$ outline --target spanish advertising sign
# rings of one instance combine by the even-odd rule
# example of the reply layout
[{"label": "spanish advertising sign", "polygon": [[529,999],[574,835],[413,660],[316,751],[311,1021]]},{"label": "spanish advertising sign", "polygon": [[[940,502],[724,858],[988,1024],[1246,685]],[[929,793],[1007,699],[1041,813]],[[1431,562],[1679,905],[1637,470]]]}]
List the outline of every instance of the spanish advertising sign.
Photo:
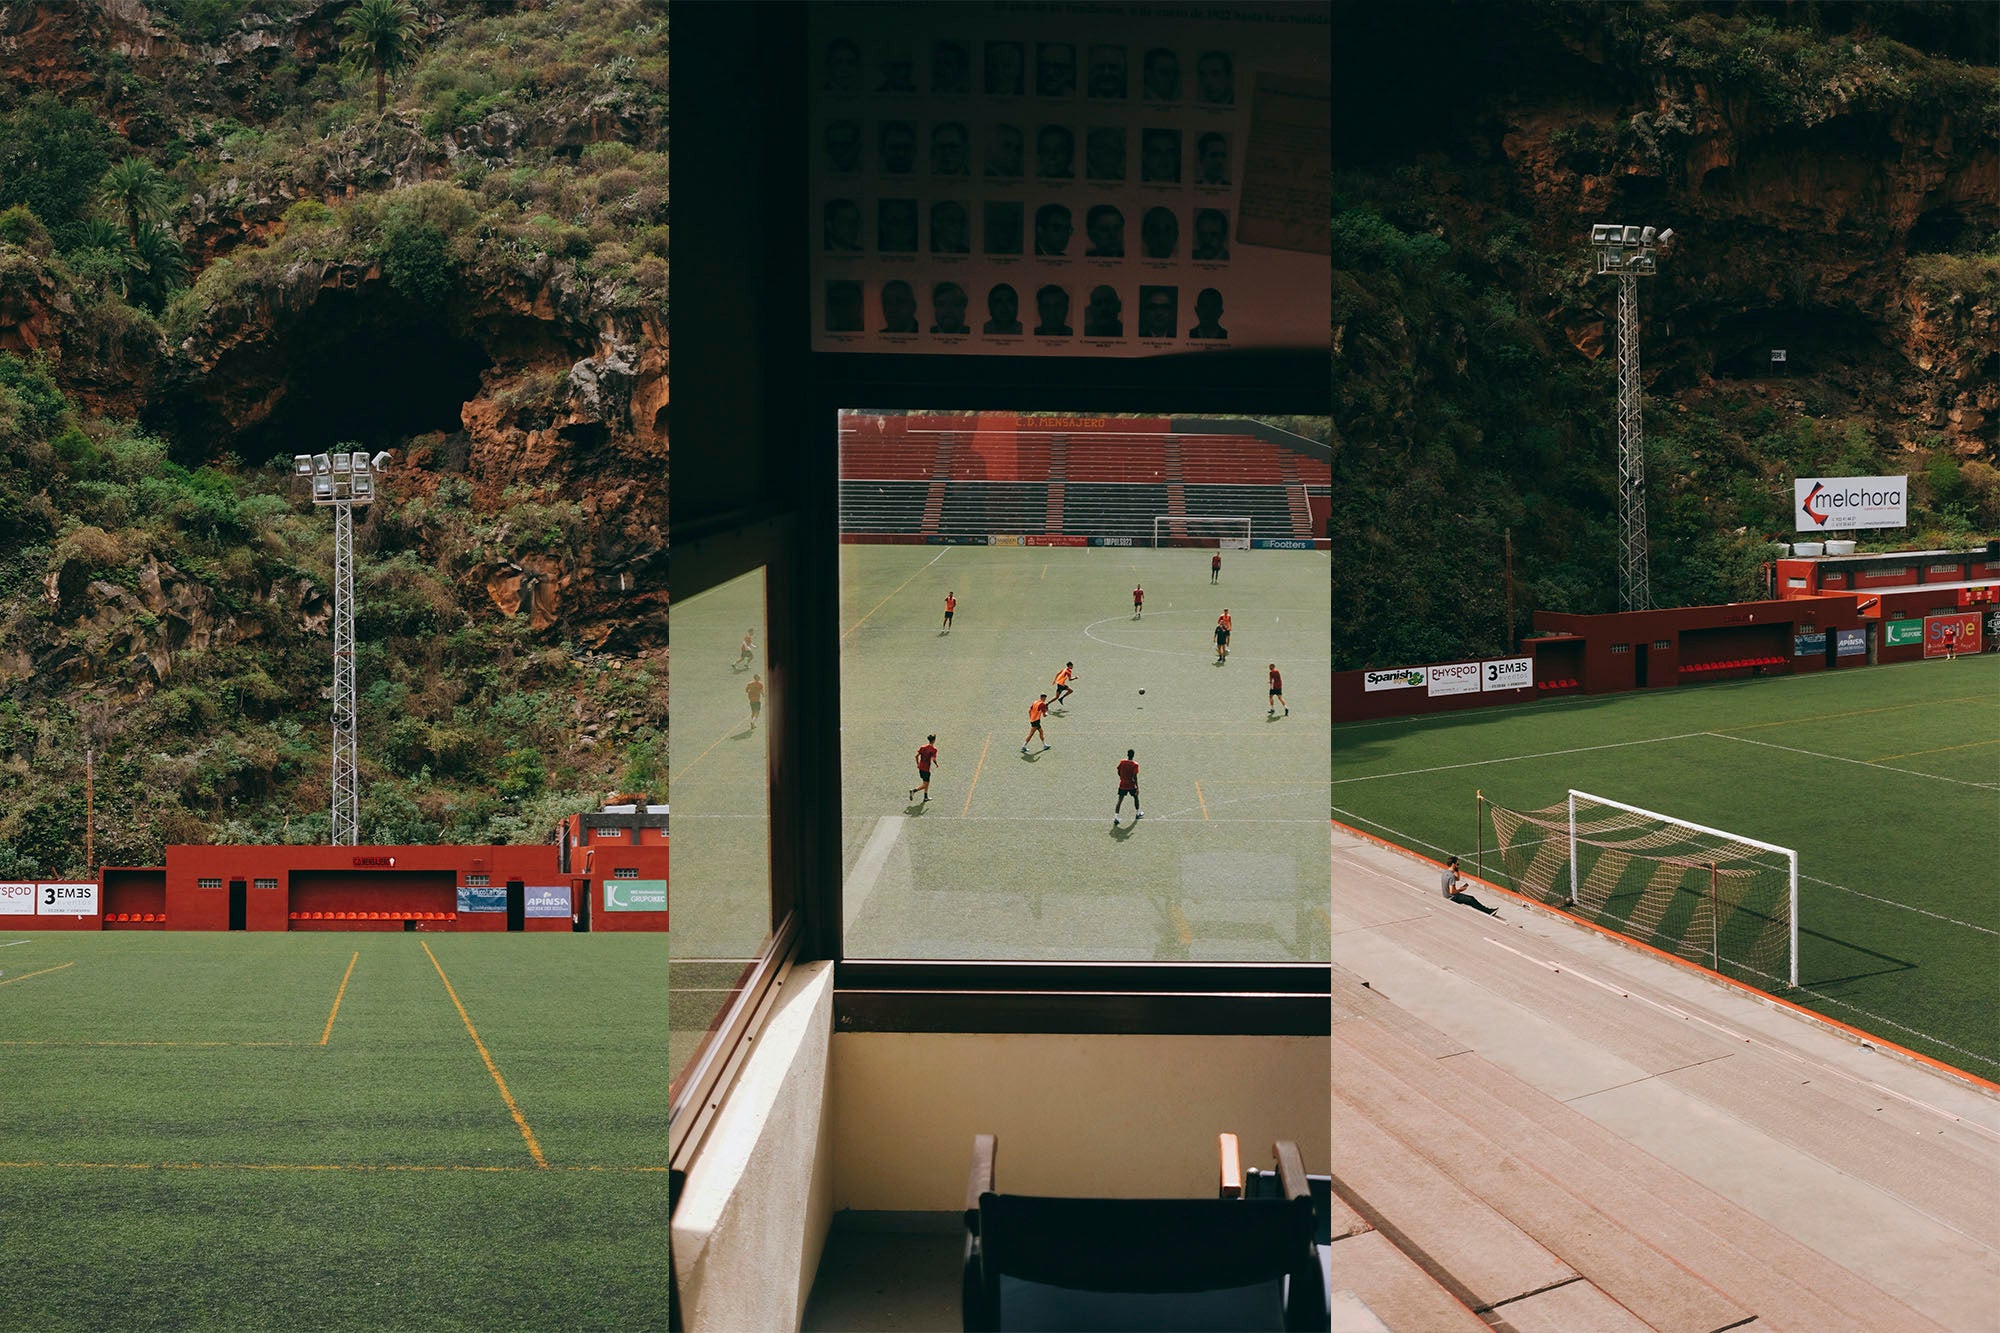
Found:
[{"label": "spanish advertising sign", "polygon": [[525,886],[525,916],[529,918],[566,918],[572,915],[571,890],[568,884],[548,886]]},{"label": "spanish advertising sign", "polygon": [[1533,659],[1528,657],[1487,661],[1483,664],[1484,672],[1481,682],[1481,691],[1499,691],[1528,688],[1533,685]]},{"label": "spanish advertising sign", "polygon": [[1980,652],[1981,616],[1975,612],[1928,616],[1924,621],[1924,656],[1928,658]]},{"label": "spanish advertising sign", "polygon": [[1422,667],[1370,670],[1364,674],[1364,692],[1421,687],[1427,683],[1427,671]]},{"label": "spanish advertising sign", "polygon": [[608,911],[667,911],[667,880],[610,880],[604,882],[604,908]]},{"label": "spanish advertising sign", "polygon": [[1816,478],[1795,478],[1795,528],[1801,532],[1841,531],[1866,528],[1900,528],[1907,525],[1907,478],[1899,476],[1882,477]]},{"label": "spanish advertising sign", "polygon": [[19,882],[0,883],[0,916],[13,915],[33,915],[36,911],[36,887],[33,883]]},{"label": "spanish advertising sign", "polygon": [[98,912],[98,885],[94,883],[38,883],[36,889],[38,914],[45,915],[90,916]]}]

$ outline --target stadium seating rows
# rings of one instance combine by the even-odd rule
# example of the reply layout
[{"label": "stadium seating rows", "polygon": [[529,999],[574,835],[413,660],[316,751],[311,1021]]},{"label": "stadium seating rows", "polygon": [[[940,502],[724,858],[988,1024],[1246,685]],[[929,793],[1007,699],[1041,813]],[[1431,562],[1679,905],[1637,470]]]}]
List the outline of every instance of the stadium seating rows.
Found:
[{"label": "stadium seating rows", "polygon": [[1756,657],[1738,658],[1681,665],[1680,671],[1685,674],[1779,666],[1784,664],[1785,660],[1782,656],[1769,655]]},{"label": "stadium seating rows", "polygon": [[1535,687],[1539,690],[1548,690],[1548,691],[1577,688],[1579,684],[1578,680],[1574,678],[1538,680]]},{"label": "stadium seating rows", "polygon": [[289,914],[289,920],[387,920],[391,921],[412,920],[457,920],[457,912],[417,911],[413,910],[387,911],[294,911]]}]

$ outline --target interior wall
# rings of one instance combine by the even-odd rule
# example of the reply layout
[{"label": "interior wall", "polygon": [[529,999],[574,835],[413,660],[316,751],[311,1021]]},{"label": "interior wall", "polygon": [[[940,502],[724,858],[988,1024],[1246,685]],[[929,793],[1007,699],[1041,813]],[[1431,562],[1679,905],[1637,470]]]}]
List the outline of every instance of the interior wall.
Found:
[{"label": "interior wall", "polygon": [[996,1181],[1004,1192],[1201,1197],[1216,1189],[1218,1133],[1237,1133],[1247,1164],[1263,1164],[1275,1139],[1294,1140],[1311,1172],[1330,1170],[1331,1046],[1325,1037],[849,1033],[832,1038],[834,1206],[843,1210],[956,1211],[963,1207],[974,1134],[997,1135]]}]

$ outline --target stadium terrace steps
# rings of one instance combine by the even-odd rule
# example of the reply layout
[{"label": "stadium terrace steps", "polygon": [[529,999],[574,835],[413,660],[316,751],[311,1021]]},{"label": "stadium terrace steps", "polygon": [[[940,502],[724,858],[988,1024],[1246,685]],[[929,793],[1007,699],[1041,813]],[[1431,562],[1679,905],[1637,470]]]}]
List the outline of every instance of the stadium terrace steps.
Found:
[{"label": "stadium terrace steps", "polygon": [[1371,1229],[1334,1239],[1331,1249],[1331,1292],[1351,1292],[1391,1330],[1422,1330],[1426,1333],[1491,1333],[1491,1327],[1383,1235]]}]

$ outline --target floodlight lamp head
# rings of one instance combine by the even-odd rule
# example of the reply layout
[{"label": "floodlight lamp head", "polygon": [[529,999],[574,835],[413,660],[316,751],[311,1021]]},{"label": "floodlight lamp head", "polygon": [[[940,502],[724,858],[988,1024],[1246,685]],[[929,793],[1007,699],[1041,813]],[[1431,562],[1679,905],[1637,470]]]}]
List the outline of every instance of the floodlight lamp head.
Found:
[{"label": "floodlight lamp head", "polygon": [[1653,244],[1656,236],[1656,228],[1649,226],[1644,226],[1641,231],[1640,241],[1642,246],[1649,246]]},{"label": "floodlight lamp head", "polygon": [[1673,240],[1675,234],[1673,229],[1671,227],[1661,230],[1658,236],[1658,241],[1661,245],[1665,245]]},{"label": "floodlight lamp head", "polygon": [[1591,244],[1596,245],[1616,244],[1618,236],[1622,234],[1622,228],[1609,224],[1596,224],[1591,227]]},{"label": "floodlight lamp head", "polygon": [[1637,247],[1640,242],[1640,227],[1633,225],[1623,227],[1623,245],[1627,247]]},{"label": "floodlight lamp head", "polygon": [[391,451],[383,450],[374,455],[371,465],[374,470],[379,472],[385,469],[391,460]]},{"label": "floodlight lamp head", "polygon": [[313,455],[314,472],[321,475],[330,474],[332,470],[332,461],[330,455],[323,453]]},{"label": "floodlight lamp head", "polygon": [[332,454],[332,469],[337,474],[343,474],[351,471],[351,456],[348,452],[337,451]]},{"label": "floodlight lamp head", "polygon": [[294,468],[295,476],[310,476],[314,471],[312,455],[307,454],[294,455]]}]

